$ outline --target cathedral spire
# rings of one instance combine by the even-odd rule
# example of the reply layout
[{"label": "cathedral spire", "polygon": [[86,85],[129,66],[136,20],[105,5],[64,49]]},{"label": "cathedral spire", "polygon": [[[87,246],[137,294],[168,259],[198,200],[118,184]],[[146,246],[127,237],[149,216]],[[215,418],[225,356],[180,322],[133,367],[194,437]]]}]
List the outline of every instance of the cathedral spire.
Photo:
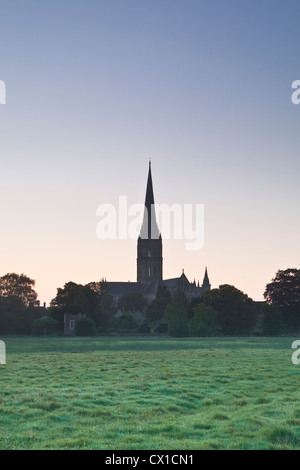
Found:
[{"label": "cathedral spire", "polygon": [[154,203],[154,197],[152,180],[151,165],[151,160],[149,160],[149,168],[148,175],[146,192],[145,203],[145,207],[147,208],[148,212],[151,211],[151,205],[155,204]]},{"label": "cathedral spire", "polygon": [[155,204],[154,199],[153,185],[152,180],[151,163],[151,159],[149,159],[149,166],[147,183],[145,201],[145,209],[142,227],[140,236],[144,239],[158,239],[160,235],[159,234],[158,226],[157,225],[154,204]]},{"label": "cathedral spire", "polygon": [[162,250],[162,240],[156,220],[154,204],[154,198],[151,168],[151,161],[149,161],[149,166],[147,184],[145,202],[144,216],[140,234],[138,238],[137,255],[137,281],[140,282],[144,289],[159,285],[162,281],[162,269],[163,265]]}]

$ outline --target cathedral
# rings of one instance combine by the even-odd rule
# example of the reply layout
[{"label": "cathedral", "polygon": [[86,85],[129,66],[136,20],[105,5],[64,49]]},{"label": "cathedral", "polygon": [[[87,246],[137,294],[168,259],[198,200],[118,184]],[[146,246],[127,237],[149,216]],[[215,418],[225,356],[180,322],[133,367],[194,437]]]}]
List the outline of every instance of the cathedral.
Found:
[{"label": "cathedral", "polygon": [[129,293],[140,293],[150,302],[155,298],[158,285],[165,285],[172,294],[177,290],[182,290],[189,299],[201,297],[204,293],[210,290],[211,287],[206,267],[202,285],[197,282],[190,282],[183,271],[179,277],[168,279],[163,279],[163,271],[162,238],[157,225],[154,204],[154,197],[151,168],[151,162],[149,162],[149,167],[147,184],[145,202],[145,209],[143,221],[140,233],[137,242],[137,282],[107,282],[110,293],[116,302],[122,295]]}]

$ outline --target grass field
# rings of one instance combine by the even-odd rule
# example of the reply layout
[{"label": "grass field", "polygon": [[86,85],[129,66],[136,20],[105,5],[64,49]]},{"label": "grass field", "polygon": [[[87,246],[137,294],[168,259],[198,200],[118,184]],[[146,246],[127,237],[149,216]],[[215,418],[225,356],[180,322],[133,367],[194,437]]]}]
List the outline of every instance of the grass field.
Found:
[{"label": "grass field", "polygon": [[7,365],[0,365],[0,449],[148,449],[152,450],[219,449],[300,449],[300,367],[291,363],[291,344],[293,339],[241,338],[215,339],[125,338],[45,339],[41,338],[2,338],[7,344]]}]

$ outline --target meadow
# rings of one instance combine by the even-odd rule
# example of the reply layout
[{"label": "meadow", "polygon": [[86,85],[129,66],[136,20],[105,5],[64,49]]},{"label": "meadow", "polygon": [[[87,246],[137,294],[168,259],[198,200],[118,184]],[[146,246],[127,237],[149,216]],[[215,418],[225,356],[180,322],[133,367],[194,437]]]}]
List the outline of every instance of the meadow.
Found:
[{"label": "meadow", "polygon": [[300,403],[299,399],[300,367],[292,364],[291,359],[293,338],[190,338],[182,339],[141,337],[107,338],[49,338],[9,337],[4,339],[7,349],[7,365],[0,365],[0,449],[105,449],[109,450],[138,449],[160,450],[231,449],[300,449]]}]

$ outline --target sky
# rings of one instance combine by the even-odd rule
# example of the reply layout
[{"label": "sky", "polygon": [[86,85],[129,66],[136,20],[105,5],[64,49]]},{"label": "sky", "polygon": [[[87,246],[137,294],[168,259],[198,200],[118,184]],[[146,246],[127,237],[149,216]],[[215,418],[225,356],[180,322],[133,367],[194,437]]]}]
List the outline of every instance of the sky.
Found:
[{"label": "sky", "polygon": [[35,280],[40,301],[49,303],[58,288],[71,281],[83,284],[106,277],[109,281],[136,281],[136,240],[98,240],[96,208],[101,204],[117,204],[119,196],[127,196],[129,203],[144,203],[149,158],[151,158],[155,201],[160,204],[204,204],[204,247],[196,251],[185,250],[185,240],[167,240],[163,242],[164,278],[180,276],[183,268],[189,280],[202,280],[207,265],[212,287],[230,283],[257,300],[262,300],[265,287],[279,269],[300,268],[299,235],[300,106],[292,103],[292,82],[300,79],[298,51],[300,2],[296,0],[56,0],[48,2],[37,0],[0,0],[1,21],[0,34],[0,79],[6,83],[6,105],[0,105],[1,213],[0,276],[9,272],[24,273]]}]

